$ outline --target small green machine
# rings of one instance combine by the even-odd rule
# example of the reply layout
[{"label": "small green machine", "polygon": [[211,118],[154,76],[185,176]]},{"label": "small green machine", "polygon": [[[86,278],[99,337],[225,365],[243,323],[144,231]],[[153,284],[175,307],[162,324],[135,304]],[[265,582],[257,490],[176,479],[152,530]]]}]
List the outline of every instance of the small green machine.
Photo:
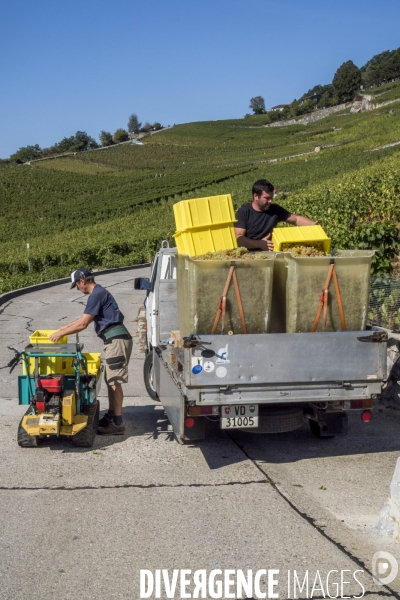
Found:
[{"label": "small green machine", "polygon": [[18,376],[18,388],[19,404],[30,406],[18,425],[18,444],[22,447],[38,447],[45,438],[66,436],[72,438],[72,444],[76,446],[89,447],[93,445],[99,422],[99,402],[97,398],[100,390],[102,367],[99,353],[82,353],[83,348],[77,336],[76,343],[67,343],[67,336],[61,338],[60,343],[53,343],[48,339],[52,331],[39,331],[30,336],[31,342],[22,352],[10,347],[16,354],[8,365],[11,372],[18,363],[22,362],[22,374]]}]

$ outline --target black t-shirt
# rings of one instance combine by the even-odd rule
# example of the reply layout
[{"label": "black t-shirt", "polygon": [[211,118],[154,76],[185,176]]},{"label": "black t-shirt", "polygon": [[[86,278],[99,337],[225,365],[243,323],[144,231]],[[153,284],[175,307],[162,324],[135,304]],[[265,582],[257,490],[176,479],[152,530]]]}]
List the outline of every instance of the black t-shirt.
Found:
[{"label": "black t-shirt", "polygon": [[104,288],[97,283],[88,299],[84,314],[94,315],[94,323],[95,331],[97,335],[101,334],[110,325],[122,323],[124,319],[124,316],[119,309],[114,297]]},{"label": "black t-shirt", "polygon": [[235,227],[247,230],[245,236],[254,240],[260,240],[268,234],[272,232],[273,227],[278,223],[282,221],[286,221],[292,214],[278,204],[271,204],[266,212],[257,211],[253,208],[251,202],[239,208],[235,215],[237,220],[234,224]]}]

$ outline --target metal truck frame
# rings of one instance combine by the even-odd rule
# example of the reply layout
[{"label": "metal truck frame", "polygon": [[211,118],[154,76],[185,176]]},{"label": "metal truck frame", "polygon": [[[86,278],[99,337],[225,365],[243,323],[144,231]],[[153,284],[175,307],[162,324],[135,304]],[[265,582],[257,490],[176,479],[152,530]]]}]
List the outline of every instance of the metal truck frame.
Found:
[{"label": "metal truck frame", "polygon": [[182,340],[171,338],[171,332],[179,329],[178,318],[176,270],[176,248],[168,248],[165,242],[153,261],[150,278],[136,278],[135,289],[148,290],[145,302],[146,320],[146,357],[144,365],[144,379],[149,396],[161,401],[177,439],[181,443],[205,438],[206,419],[218,420],[224,429],[245,428],[249,431],[275,433],[293,430],[301,426],[305,418],[309,419],[312,433],[318,437],[330,437],[347,432],[347,409],[361,409],[364,422],[371,419],[374,400],[379,396],[386,373],[387,333],[375,331],[350,331],[286,334],[192,335]]}]

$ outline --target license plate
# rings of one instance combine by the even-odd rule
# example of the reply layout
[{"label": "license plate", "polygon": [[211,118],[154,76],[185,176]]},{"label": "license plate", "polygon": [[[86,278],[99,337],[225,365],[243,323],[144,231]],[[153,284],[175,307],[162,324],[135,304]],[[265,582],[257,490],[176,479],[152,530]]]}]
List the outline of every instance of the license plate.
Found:
[{"label": "license plate", "polygon": [[225,429],[244,428],[258,427],[258,405],[228,405],[226,406],[221,406],[221,428]]}]

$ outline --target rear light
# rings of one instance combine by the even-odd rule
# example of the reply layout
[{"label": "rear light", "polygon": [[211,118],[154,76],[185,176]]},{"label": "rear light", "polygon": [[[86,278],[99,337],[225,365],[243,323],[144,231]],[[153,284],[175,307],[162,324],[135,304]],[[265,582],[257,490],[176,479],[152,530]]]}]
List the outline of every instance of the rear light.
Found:
[{"label": "rear light", "polygon": [[192,416],[209,415],[219,415],[219,406],[188,406],[187,413],[187,414]]},{"label": "rear light", "polygon": [[361,417],[364,422],[370,422],[372,418],[372,414],[371,411],[367,410],[365,410],[361,415]]},{"label": "rear light", "polygon": [[193,418],[189,417],[185,419],[184,423],[186,427],[191,428],[195,425],[195,420]]},{"label": "rear light", "polygon": [[369,399],[364,399],[345,401],[344,404],[344,408],[347,409],[366,409],[373,408],[374,403],[372,398],[367,398]]}]

